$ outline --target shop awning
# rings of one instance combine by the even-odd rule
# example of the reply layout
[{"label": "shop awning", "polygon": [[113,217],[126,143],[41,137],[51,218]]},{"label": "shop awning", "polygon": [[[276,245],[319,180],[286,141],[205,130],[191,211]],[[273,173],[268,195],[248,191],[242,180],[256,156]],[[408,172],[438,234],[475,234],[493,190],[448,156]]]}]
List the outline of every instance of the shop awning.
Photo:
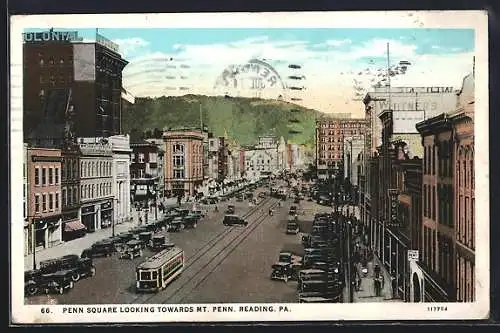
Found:
[{"label": "shop awning", "polygon": [[64,227],[64,231],[67,232],[77,231],[81,230],[86,229],[86,226],[79,221],[77,220],[78,221],[73,221],[65,223]]}]

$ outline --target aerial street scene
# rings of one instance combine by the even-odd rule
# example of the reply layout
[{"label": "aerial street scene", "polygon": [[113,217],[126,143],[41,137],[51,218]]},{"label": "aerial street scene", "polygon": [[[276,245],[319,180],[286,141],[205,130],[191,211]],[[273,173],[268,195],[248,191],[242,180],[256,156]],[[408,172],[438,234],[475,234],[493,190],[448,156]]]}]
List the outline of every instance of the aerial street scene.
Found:
[{"label": "aerial street scene", "polygon": [[244,311],[256,309],[242,303],[263,303],[260,312],[270,303],[445,303],[476,302],[476,248],[474,140],[475,80],[477,61],[474,29],[428,28],[272,28],[70,28],[24,29],[22,51],[23,168],[24,238],[11,240],[24,246],[24,305],[169,304],[241,303]]}]

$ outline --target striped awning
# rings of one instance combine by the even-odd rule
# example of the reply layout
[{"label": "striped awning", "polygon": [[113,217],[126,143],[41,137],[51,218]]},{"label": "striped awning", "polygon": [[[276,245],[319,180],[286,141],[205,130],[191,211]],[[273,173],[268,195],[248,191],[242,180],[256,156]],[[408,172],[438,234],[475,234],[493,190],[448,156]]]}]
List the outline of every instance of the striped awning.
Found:
[{"label": "striped awning", "polygon": [[81,230],[86,229],[86,226],[78,220],[74,221],[71,221],[64,224],[64,231],[67,232],[77,231]]}]

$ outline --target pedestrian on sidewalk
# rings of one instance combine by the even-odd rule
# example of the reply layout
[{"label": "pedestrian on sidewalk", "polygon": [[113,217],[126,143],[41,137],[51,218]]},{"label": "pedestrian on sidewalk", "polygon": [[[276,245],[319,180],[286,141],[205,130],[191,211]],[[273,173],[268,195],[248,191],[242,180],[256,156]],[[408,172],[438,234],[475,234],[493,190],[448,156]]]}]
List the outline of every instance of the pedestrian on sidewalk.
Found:
[{"label": "pedestrian on sidewalk", "polygon": [[139,217],[139,225],[142,225],[143,223],[142,217],[140,215]]}]

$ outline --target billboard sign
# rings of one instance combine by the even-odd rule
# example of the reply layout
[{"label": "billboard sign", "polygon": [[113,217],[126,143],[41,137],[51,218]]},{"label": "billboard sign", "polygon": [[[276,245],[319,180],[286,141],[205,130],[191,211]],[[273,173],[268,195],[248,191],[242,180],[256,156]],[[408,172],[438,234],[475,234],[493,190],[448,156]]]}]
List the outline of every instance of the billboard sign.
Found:
[{"label": "billboard sign", "polygon": [[57,42],[68,42],[81,41],[84,39],[78,36],[78,31],[56,31],[51,30],[43,32],[31,32],[23,33],[23,40],[25,43],[48,42],[46,41]]}]

